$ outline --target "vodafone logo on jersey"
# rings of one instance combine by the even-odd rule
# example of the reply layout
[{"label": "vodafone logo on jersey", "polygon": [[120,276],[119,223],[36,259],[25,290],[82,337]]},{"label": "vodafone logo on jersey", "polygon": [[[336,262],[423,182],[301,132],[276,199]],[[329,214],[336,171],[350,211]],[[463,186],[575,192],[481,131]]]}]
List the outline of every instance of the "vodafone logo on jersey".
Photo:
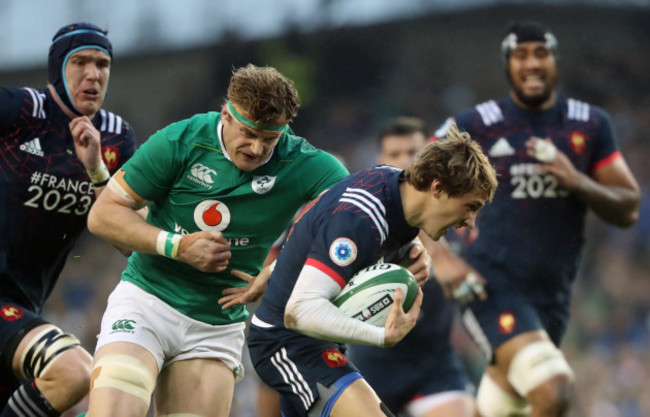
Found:
[{"label": "vodafone logo on jersey", "polygon": [[199,229],[206,231],[215,231],[219,232],[225,230],[229,225],[231,218],[230,210],[224,203],[217,200],[205,200],[197,205],[194,211],[194,220]]}]

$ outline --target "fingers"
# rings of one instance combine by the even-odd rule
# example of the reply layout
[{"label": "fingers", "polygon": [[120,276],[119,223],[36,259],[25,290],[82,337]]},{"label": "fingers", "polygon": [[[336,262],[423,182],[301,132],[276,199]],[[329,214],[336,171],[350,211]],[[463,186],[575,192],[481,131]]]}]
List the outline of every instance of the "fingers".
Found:
[{"label": "fingers", "polygon": [[467,304],[477,300],[484,300],[487,298],[487,294],[485,290],[483,280],[479,278],[479,276],[473,272],[469,272],[464,281],[456,288],[453,291],[453,298],[457,301],[463,304]]},{"label": "fingers", "polygon": [[256,278],[251,275],[246,273],[238,270],[231,270],[231,274],[238,278],[250,283],[251,282]]},{"label": "fingers", "polygon": [[94,134],[97,130],[92,123],[88,116],[82,116],[74,119],[69,123],[69,127],[73,138],[76,144],[86,146],[89,140],[93,140]]},{"label": "fingers", "polygon": [[184,235],[181,239],[178,258],[200,270],[207,272],[220,272],[226,269],[232,255],[228,242],[223,238],[222,234],[217,232],[202,231]]},{"label": "fingers", "polygon": [[238,294],[234,294],[221,297],[218,301],[218,305],[220,303],[222,311],[234,306],[246,304],[245,296]]},{"label": "fingers", "polygon": [[394,301],[394,303],[399,309],[403,311],[402,305],[403,301],[403,293],[401,289],[402,288],[396,288],[393,295]]}]

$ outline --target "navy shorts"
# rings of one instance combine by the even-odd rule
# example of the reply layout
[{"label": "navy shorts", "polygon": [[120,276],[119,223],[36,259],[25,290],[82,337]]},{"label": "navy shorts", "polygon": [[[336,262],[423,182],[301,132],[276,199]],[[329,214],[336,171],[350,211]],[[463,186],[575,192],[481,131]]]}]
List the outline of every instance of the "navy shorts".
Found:
[{"label": "navy shorts", "polygon": [[20,384],[20,380],[14,376],[12,369],[12,362],[14,353],[23,337],[27,333],[32,329],[42,324],[46,323],[39,315],[8,299],[0,299],[0,410],[3,409],[8,400],[11,395]]},{"label": "navy shorts", "polygon": [[409,403],[415,399],[448,391],[463,391],[473,394],[473,386],[465,374],[462,362],[447,340],[441,340],[443,348],[433,351],[427,351],[425,355],[414,355],[420,360],[413,360],[415,357],[403,358],[394,354],[388,349],[360,346],[354,346],[354,354],[350,356],[366,380],[392,412],[398,413]]},{"label": "navy shorts", "polygon": [[[472,266],[486,279],[487,283],[486,289],[488,296],[487,300],[474,302],[463,308],[462,319],[463,324],[484,353],[488,361],[493,362],[493,351],[504,343],[520,334],[532,331],[545,330],[555,345],[559,346],[567,328],[569,317],[569,306],[567,302],[553,301],[553,297],[548,294],[539,294],[539,288],[530,289],[520,280],[512,276],[503,267],[486,262],[472,262]],[[561,294],[557,299],[568,299],[567,294]]]},{"label": "navy shorts", "polygon": [[[353,382],[361,377],[356,367],[349,362],[345,355],[345,346],[337,343],[311,338],[287,329],[278,327],[266,328],[251,325],[249,330],[248,345],[251,360],[255,370],[263,382],[280,393],[281,406],[284,417],[307,416],[308,410],[320,399],[319,403],[324,405],[325,410],[331,409],[339,395]],[[320,398],[322,392],[327,392],[328,398]],[[329,415],[328,411],[322,415]]]}]

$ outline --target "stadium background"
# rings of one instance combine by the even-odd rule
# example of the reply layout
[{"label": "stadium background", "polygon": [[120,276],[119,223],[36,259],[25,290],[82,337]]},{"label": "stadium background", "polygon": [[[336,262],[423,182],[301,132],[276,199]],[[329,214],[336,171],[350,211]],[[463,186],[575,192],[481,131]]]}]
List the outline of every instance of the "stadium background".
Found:
[{"label": "stadium background", "polygon": [[[610,113],[626,158],[643,189],[642,213],[637,225],[623,232],[588,217],[588,242],[573,301],[572,322],[562,347],[578,375],[572,417],[650,417],[650,163],[650,96],[650,1],[445,1],[439,0],[402,2],[337,0],[290,1],[277,1],[277,7],[283,10],[272,29],[248,31],[225,20],[220,3],[231,15],[246,14],[262,23],[268,19],[233,1],[214,2],[190,1],[187,8],[202,5],[208,35],[182,43],[168,40],[175,21],[162,13],[168,2],[142,1],[136,8],[135,31],[118,29],[122,2],[9,0],[0,4],[0,26],[6,28],[0,38],[0,85],[42,87],[46,82],[45,58],[52,34],[64,23],[85,20],[110,29],[116,55],[105,107],[130,121],[140,143],[159,128],[198,112],[216,110],[222,104],[231,69],[249,63],[274,66],[296,81],[304,105],[292,129],[316,145],[344,157],[351,171],[373,164],[378,151],[376,138],[379,128],[395,115],[421,116],[433,129],[454,112],[508,92],[498,47],[510,21],[521,18],[538,20],[551,27],[559,39],[561,91],[604,108]],[[86,234],[73,251],[56,290],[46,305],[46,317],[79,336],[91,352],[106,300],[126,262],[111,246]],[[254,377],[238,385],[232,416],[254,416]],[[474,379],[480,377],[483,361],[460,328],[453,334]],[[28,57],[18,53],[23,38],[41,45]],[[348,19],[341,19],[338,13],[349,13]],[[191,19],[178,13],[178,21]]]}]

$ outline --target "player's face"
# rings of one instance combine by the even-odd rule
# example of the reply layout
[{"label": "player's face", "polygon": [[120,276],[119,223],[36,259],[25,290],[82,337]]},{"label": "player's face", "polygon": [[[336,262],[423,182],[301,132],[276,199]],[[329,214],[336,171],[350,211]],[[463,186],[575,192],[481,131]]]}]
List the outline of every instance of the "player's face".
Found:
[{"label": "player's face", "polygon": [[516,49],[512,51],[509,61],[509,71],[511,79],[513,98],[518,104],[524,108],[536,110],[543,110],[548,108],[553,104],[555,88],[557,83],[557,64],[553,52],[546,47],[544,42],[525,42],[518,44]]},{"label": "player's face", "polygon": [[94,116],[97,112],[102,107],[108,83],[111,59],[108,55],[103,52],[96,49],[84,49],[72,54],[66,63],[65,72],[66,83],[72,103],[77,111],[82,114],[90,117]]},{"label": "player's face", "polygon": [[424,209],[422,215],[422,224],[418,227],[426,232],[432,239],[436,241],[446,234],[449,227],[459,228],[464,227],[471,229],[475,226],[476,217],[479,211],[486,203],[486,197],[478,193],[467,194],[459,197],[449,197],[445,192],[439,192],[434,189],[430,194],[428,202],[424,205]]},{"label": "player's face", "polygon": [[[271,155],[282,134],[281,132],[265,131],[251,128],[243,124],[228,112],[225,108],[222,111],[223,139],[226,149],[231,158],[232,162],[242,171],[251,171],[262,165]],[[279,121],[277,125],[286,124],[288,121]]]},{"label": "player's face", "polygon": [[391,165],[399,168],[404,169],[413,161],[418,151],[427,144],[427,138],[420,132],[416,132],[409,135],[392,135],[382,138],[381,151],[379,158],[379,163],[384,164]]}]

